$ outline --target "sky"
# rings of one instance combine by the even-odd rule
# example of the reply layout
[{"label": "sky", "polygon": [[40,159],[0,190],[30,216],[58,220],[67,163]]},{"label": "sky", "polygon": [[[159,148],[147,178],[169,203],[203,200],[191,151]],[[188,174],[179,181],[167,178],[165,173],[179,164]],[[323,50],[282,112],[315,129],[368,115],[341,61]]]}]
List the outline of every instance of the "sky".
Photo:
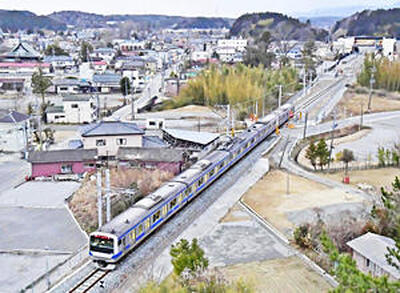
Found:
[{"label": "sky", "polygon": [[376,8],[377,6],[386,8],[400,5],[400,1],[388,0],[296,0],[184,0],[51,0],[0,0],[0,9],[24,10],[28,10],[41,15],[63,10],[77,10],[88,12],[103,14],[157,14],[191,16],[206,16],[231,17],[235,18],[245,13],[269,11],[283,13],[295,16],[309,14],[329,13],[329,11],[339,11],[341,8],[351,6],[359,6]]}]

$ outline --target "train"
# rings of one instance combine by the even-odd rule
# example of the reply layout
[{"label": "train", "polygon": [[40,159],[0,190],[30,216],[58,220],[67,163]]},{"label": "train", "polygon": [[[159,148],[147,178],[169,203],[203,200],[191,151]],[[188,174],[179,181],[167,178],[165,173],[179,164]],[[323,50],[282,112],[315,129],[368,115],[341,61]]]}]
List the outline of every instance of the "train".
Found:
[{"label": "train", "polygon": [[293,117],[295,110],[293,104],[285,104],[284,106],[256,122],[246,129],[221,145],[171,180],[165,183],[158,189],[139,201],[91,234],[89,238],[89,255],[99,268],[114,268],[116,264],[149,236],[154,231],[188,204],[230,168],[250,152],[255,147],[276,131],[276,128],[281,126]]}]

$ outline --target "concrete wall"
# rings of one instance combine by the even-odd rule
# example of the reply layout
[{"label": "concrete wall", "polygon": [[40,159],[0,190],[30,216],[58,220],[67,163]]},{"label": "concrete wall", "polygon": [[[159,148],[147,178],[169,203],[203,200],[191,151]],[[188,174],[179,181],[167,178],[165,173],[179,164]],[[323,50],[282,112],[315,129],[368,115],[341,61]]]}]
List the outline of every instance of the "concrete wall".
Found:
[{"label": "concrete wall", "polygon": [[[119,147],[142,147],[142,135],[123,135],[119,136],[105,136],[87,137],[83,137],[84,149],[98,149],[98,156],[116,156],[118,151]],[[97,140],[102,140],[102,138],[106,142],[105,146],[97,146],[96,143]],[[117,145],[117,139],[126,139],[126,145]]]},{"label": "concrete wall", "polygon": [[[95,171],[96,169],[95,165],[95,161],[90,161],[92,162],[67,162],[59,163],[61,162],[49,163],[32,163],[32,172],[31,176],[32,178],[41,177],[48,177],[59,174],[63,174],[61,171],[61,166],[71,164],[72,166],[72,174],[82,174],[86,172]],[[92,167],[84,166],[87,164],[94,164],[94,167]]]},{"label": "concrete wall", "polygon": [[362,272],[366,274],[372,273],[371,274],[376,277],[380,277],[384,275],[387,275],[390,279],[394,280],[389,274],[380,267],[371,261],[368,262],[367,258],[366,258],[357,252],[353,250],[353,258],[356,262],[357,268]]},{"label": "concrete wall", "polygon": [[[66,120],[67,123],[90,123],[94,121],[94,115],[91,113],[94,113],[94,100],[89,100],[91,101],[64,101],[63,103]],[[76,105],[79,107],[77,108],[72,108],[72,105]]]}]

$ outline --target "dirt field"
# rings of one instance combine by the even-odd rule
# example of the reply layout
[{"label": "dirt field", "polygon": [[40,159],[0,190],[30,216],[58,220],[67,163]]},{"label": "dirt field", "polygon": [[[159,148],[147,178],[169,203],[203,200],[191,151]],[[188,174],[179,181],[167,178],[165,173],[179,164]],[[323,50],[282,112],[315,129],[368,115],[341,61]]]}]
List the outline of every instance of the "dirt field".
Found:
[{"label": "dirt field", "polygon": [[282,232],[288,237],[291,237],[291,231],[299,224],[288,219],[288,214],[290,213],[336,205],[352,203],[359,203],[364,200],[358,195],[348,194],[339,189],[333,189],[301,177],[289,175],[289,184],[290,194],[286,195],[287,178],[287,174],[280,171],[273,171],[269,173],[255,185],[241,199],[274,226]]},{"label": "dirt field", "polygon": [[222,268],[219,269],[223,274],[226,279],[232,282],[241,279],[251,284],[255,291],[256,292],[280,292],[284,293],[289,292],[326,292],[332,288],[324,279],[308,267],[303,264],[297,257],[290,257],[285,259],[280,259],[236,265]]},{"label": "dirt field", "polygon": [[[392,168],[386,168],[384,169],[377,169],[354,171],[349,171],[350,180],[350,184],[354,186],[361,184],[365,184],[373,186],[378,193],[381,187],[391,188],[390,187],[396,176],[400,176],[400,169]],[[328,178],[337,181],[342,181],[343,177],[343,173],[339,173],[322,175]]]},{"label": "dirt field", "polygon": [[235,204],[228,212],[224,217],[220,219],[220,223],[236,222],[247,221],[245,220],[249,220],[252,218],[250,216],[245,214],[242,210],[238,204]]},{"label": "dirt field", "polygon": [[212,112],[209,108],[204,106],[189,105],[187,106],[171,110],[169,111],[176,112],[190,112],[203,113]]},{"label": "dirt field", "polygon": [[[343,119],[352,116],[356,116],[360,115],[361,111],[361,106],[362,104],[364,113],[368,108],[368,104],[369,94],[357,94],[354,90],[350,89],[345,94],[343,98],[336,107],[337,113],[337,119]],[[388,97],[383,97],[373,94],[372,98],[371,109],[373,113],[380,112],[393,111],[400,110],[400,95],[390,93]]]}]

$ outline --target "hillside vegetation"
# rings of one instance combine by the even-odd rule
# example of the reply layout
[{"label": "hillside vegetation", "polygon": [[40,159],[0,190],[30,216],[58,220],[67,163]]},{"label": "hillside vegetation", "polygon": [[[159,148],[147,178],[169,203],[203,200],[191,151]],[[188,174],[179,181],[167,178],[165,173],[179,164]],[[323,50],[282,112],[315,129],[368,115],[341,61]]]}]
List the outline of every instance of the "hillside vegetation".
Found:
[{"label": "hillside vegetation", "polygon": [[389,35],[397,38],[400,37],[400,8],[386,10],[382,9],[372,11],[370,10],[365,10],[343,19],[337,22],[333,28],[334,37],[363,35],[372,36],[385,36]]},{"label": "hillside vegetation", "polygon": [[46,16],[39,16],[31,12],[27,11],[18,11],[4,10],[0,10],[0,28],[5,31],[15,32],[19,30],[37,30],[41,29],[56,30],[65,30],[67,26],[63,23]]},{"label": "hillside vegetation", "polygon": [[285,92],[292,92],[298,88],[297,71],[292,68],[284,68],[280,70],[265,70],[263,66],[255,67],[248,67],[242,64],[234,66],[221,66],[223,67],[212,66],[200,73],[198,77],[189,81],[187,85],[182,89],[179,95],[176,99],[168,101],[164,107],[165,109],[185,106],[190,104],[211,106],[223,104],[228,104],[235,105],[241,110],[245,110],[258,100],[260,108],[264,98],[265,108],[276,106],[277,100],[278,84],[283,84]]},{"label": "hillside vegetation", "polygon": [[280,40],[296,40],[300,41],[313,40],[325,40],[328,34],[325,30],[312,27],[310,23],[303,23],[299,20],[279,13],[264,12],[266,13],[255,13],[242,15],[235,21],[231,29],[230,34],[233,36],[241,36],[245,38],[250,37],[257,40],[265,31],[269,31],[274,38]]}]

